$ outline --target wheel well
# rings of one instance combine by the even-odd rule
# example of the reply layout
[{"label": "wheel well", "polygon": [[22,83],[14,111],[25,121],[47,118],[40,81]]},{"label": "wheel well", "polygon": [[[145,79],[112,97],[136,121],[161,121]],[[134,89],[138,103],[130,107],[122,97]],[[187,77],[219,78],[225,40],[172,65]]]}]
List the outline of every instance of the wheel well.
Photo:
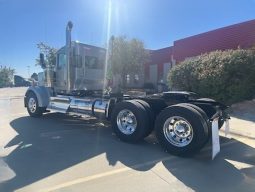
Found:
[{"label": "wheel well", "polygon": [[149,104],[152,110],[155,115],[155,117],[164,109],[167,107],[168,107],[168,106],[164,100],[165,99],[145,99],[141,98],[139,99],[143,100]]},{"label": "wheel well", "polygon": [[32,90],[28,90],[25,95],[26,97],[31,93],[35,94]]},{"label": "wheel well", "polygon": [[29,88],[26,93],[25,97],[29,96],[28,95],[28,94],[33,93],[36,97],[37,98],[39,107],[47,107],[49,103],[50,97],[50,93],[48,88],[40,86],[37,86],[33,87],[29,87]]}]

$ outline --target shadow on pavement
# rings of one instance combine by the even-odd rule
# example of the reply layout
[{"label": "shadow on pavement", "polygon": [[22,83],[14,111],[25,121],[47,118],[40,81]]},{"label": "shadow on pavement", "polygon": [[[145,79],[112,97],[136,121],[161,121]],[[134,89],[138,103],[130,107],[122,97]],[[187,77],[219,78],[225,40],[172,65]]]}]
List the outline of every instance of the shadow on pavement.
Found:
[{"label": "shadow on pavement", "polygon": [[[191,159],[184,159],[183,162],[174,162],[163,161],[164,166],[179,180],[183,183],[188,187],[195,191],[213,191],[211,192],[220,191],[246,191],[255,192],[255,149],[249,146],[234,139],[230,139],[221,137],[221,144],[230,142],[230,144],[225,147],[221,147],[221,151],[218,155],[215,160],[211,161],[205,161],[206,153],[200,153],[195,157]],[[210,154],[208,152],[206,157],[210,158]]]},{"label": "shadow on pavement", "polygon": [[[10,123],[11,127],[19,134],[4,147],[10,147],[17,144],[19,146],[7,156],[4,160],[7,165],[15,172],[16,176],[9,180],[0,184],[0,191],[13,191],[40,180],[82,162],[90,159],[101,154],[105,154],[109,165],[114,166],[118,161],[129,167],[141,171],[146,171],[151,169],[154,165],[170,155],[162,151],[156,140],[153,136],[138,144],[129,144],[121,142],[112,134],[110,126],[106,126],[101,122],[93,118],[85,120],[64,115],[51,113],[45,115],[41,118],[21,117],[14,120]],[[255,165],[255,150],[247,145],[236,141],[222,150],[221,154],[213,161],[210,160],[210,151],[203,151],[194,157],[189,159],[185,159],[177,157],[169,161],[163,161],[163,163],[170,173],[176,177],[187,186],[197,191],[204,191],[220,189],[221,185],[228,190],[235,190],[236,185],[244,183],[247,185],[246,179],[254,181],[254,168],[240,170],[224,159],[227,159]],[[134,165],[146,163],[146,166],[134,166]],[[230,142],[225,137],[223,142]],[[84,175],[86,175],[86,169],[84,168]],[[153,162],[148,164],[147,162]]]}]

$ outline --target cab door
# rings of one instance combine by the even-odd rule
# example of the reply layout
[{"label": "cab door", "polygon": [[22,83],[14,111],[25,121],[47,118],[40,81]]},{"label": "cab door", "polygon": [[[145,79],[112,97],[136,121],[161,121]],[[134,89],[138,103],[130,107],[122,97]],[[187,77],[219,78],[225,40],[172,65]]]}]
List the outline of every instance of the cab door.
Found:
[{"label": "cab door", "polygon": [[62,52],[61,52],[57,54],[57,58],[56,73],[56,89],[61,90],[65,90],[66,84],[67,83],[66,80],[66,54]]}]

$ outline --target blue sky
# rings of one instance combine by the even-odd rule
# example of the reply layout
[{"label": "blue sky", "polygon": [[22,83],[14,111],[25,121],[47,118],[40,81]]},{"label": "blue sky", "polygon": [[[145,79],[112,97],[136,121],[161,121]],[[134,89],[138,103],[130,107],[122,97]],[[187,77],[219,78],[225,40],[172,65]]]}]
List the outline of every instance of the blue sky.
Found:
[{"label": "blue sky", "polygon": [[[63,46],[65,42],[65,27],[68,20],[72,20],[74,24],[73,33],[73,40],[99,46],[105,46],[107,38],[107,17],[109,9],[109,0],[0,0],[0,65],[5,65],[10,66],[16,69],[16,73],[26,77],[28,74],[27,66],[30,66],[30,73],[40,71],[40,67],[35,67],[35,59],[39,53],[36,47],[37,42],[45,42],[57,48]],[[135,37],[144,41],[146,48],[153,49],[158,49],[172,45],[173,41],[182,38],[240,22],[255,19],[255,0],[175,0],[112,0],[112,15],[110,33],[116,35],[125,35],[130,38]]]}]

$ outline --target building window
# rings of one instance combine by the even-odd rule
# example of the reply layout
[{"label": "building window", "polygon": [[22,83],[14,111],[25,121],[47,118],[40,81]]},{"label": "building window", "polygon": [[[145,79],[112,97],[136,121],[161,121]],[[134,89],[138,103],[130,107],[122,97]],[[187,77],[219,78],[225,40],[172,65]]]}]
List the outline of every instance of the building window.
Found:
[{"label": "building window", "polygon": [[90,56],[85,56],[85,66],[90,69],[103,69],[104,65],[104,61],[97,58],[98,57]]},{"label": "building window", "polygon": [[139,76],[140,75],[136,74],[134,76],[134,82],[137,83],[139,82]]},{"label": "building window", "polygon": [[130,84],[130,75],[128,75],[130,74],[126,75],[126,78],[127,84]]}]

